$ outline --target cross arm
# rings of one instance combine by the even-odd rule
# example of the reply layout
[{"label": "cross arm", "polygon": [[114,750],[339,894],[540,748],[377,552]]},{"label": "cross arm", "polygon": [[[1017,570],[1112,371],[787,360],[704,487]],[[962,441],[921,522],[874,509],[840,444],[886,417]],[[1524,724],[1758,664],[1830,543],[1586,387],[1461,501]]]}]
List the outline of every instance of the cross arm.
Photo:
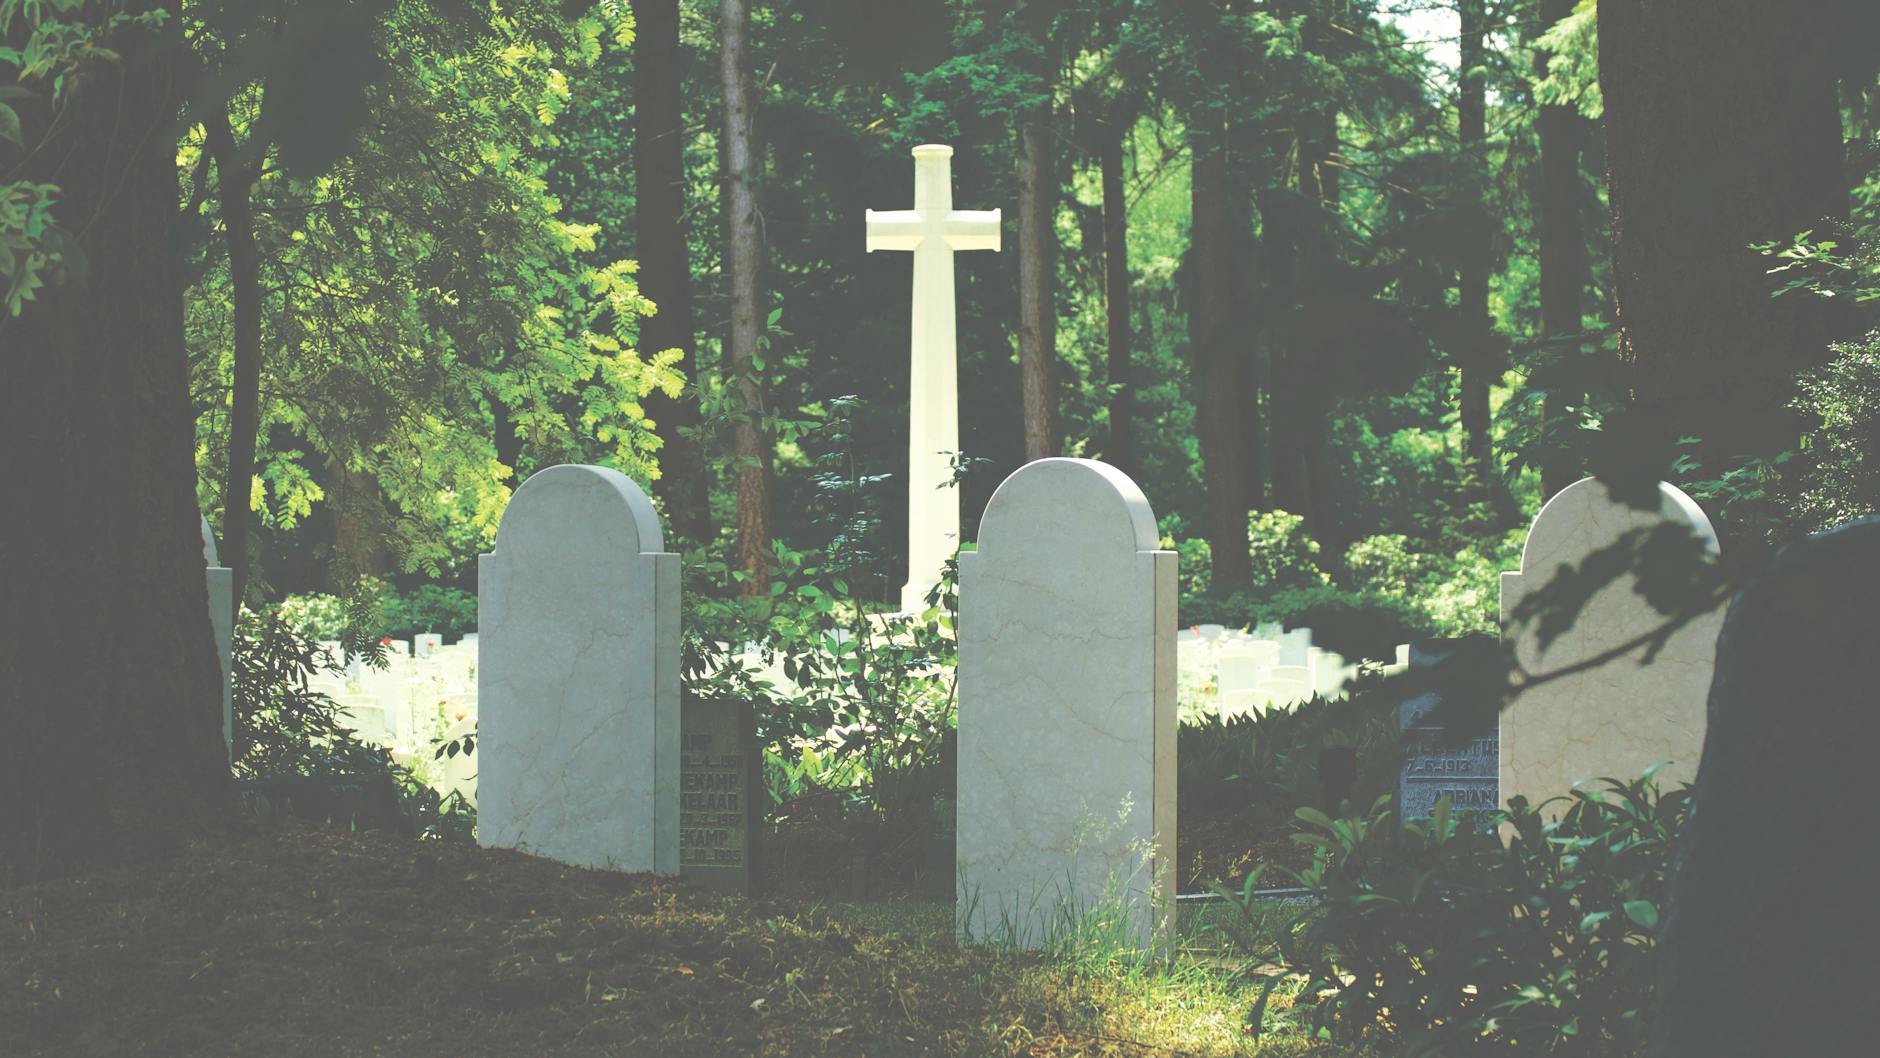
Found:
[{"label": "cross arm", "polygon": [[945,237],[950,248],[956,251],[983,250],[1001,251],[1001,233],[1002,211],[997,209],[988,211],[950,211],[945,218]]},{"label": "cross arm", "polygon": [[866,209],[866,252],[881,250],[915,251],[926,234],[925,222],[920,213],[913,210],[879,211]]}]

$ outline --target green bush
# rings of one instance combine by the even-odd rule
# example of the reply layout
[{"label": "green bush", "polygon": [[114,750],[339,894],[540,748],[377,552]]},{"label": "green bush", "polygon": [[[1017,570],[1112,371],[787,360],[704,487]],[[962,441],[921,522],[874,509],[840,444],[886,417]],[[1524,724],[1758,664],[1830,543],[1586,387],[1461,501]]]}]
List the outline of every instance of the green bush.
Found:
[{"label": "green bush", "polygon": [[1332,579],[1319,564],[1320,544],[1305,532],[1303,517],[1279,510],[1253,512],[1249,516],[1248,534],[1252,569],[1252,583],[1263,592],[1328,585]]},{"label": "green bush", "polygon": [[381,595],[380,609],[383,624],[382,635],[401,640],[410,639],[419,634],[436,633],[453,640],[477,629],[477,600],[474,594],[462,590],[424,583],[406,593],[387,586]]},{"label": "green bush", "polygon": [[1299,808],[1322,804],[1322,782],[1318,771],[1319,751],[1327,749],[1354,749],[1358,755],[1359,778],[1351,793],[1352,804],[1366,805],[1395,788],[1398,768],[1398,727],[1395,701],[1385,695],[1363,693],[1362,684],[1358,694],[1331,702],[1321,698],[1225,720],[1209,715],[1181,726],[1178,735],[1177,803],[1219,809],[1245,809],[1273,814],[1283,821]]},{"label": "green bush", "polygon": [[[1365,815],[1337,820],[1310,808],[1300,810],[1297,840],[1315,848],[1314,863],[1295,877],[1318,898],[1312,907],[1279,933],[1238,932],[1256,958],[1273,961],[1308,980],[1298,1001],[1310,1006],[1314,1029],[1342,1038],[1378,1037],[1412,1055],[1626,1055],[1638,1053],[1643,1043],[1655,976],[1655,934],[1671,868],[1673,840],[1688,808],[1688,788],[1662,795],[1650,772],[1631,783],[1612,780],[1535,808],[1519,797],[1485,819],[1450,812],[1444,800],[1429,820],[1398,821],[1383,797]],[[1252,877],[1234,899],[1248,923],[1257,921]],[[1251,1015],[1259,1029],[1272,983]]]},{"label": "green bush", "polygon": [[345,600],[331,594],[312,593],[288,596],[275,608],[287,626],[305,638],[317,641],[341,640],[345,634],[349,615]]},{"label": "green bush", "polygon": [[1360,592],[1404,600],[1422,613],[1430,634],[1454,637],[1478,632],[1497,633],[1500,622],[1500,573],[1518,568],[1526,529],[1515,529],[1483,543],[1468,543],[1448,553],[1418,545],[1402,534],[1377,535],[1358,540],[1349,547],[1344,560],[1350,586]]},{"label": "green bush", "polygon": [[316,641],[291,624],[279,610],[260,614],[244,608],[235,630],[232,655],[232,690],[235,736],[232,766],[237,779],[255,783],[286,779],[358,780],[386,776],[396,792],[403,827],[416,836],[466,841],[473,839],[474,812],[455,794],[443,797],[392,760],[387,749],[362,742],[346,724],[337,703],[308,684],[325,662]]}]

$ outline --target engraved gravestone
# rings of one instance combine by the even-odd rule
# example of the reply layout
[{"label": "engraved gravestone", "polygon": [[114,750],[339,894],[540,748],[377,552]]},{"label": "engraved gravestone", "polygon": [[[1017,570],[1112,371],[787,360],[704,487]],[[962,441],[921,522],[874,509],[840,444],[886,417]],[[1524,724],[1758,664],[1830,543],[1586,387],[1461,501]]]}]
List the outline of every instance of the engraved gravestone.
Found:
[{"label": "engraved gravestone", "polygon": [[[1447,796],[1454,809],[1486,814],[1498,808],[1499,736],[1492,724],[1483,732],[1453,734],[1431,716],[1441,701],[1440,691],[1425,690],[1400,702],[1401,759],[1398,798],[1400,819],[1428,818],[1439,798]],[[1408,664],[1410,673],[1425,674],[1455,653],[1463,639],[1425,639],[1409,644]]]},{"label": "engraved gravestone", "polygon": [[754,845],[758,832],[758,799],[762,792],[751,705],[744,702],[689,699],[684,702],[682,719],[679,839],[681,876],[710,888],[743,893],[751,892]]},{"label": "engraved gravestone", "polygon": [[1175,672],[1176,555],[1159,549],[1154,515],[1137,485],[1113,467],[1087,460],[1053,458],[1028,463],[1005,480],[986,507],[977,550],[961,555],[956,849],[958,926],[963,939],[1033,948],[1049,945],[1059,933],[1096,926],[1146,948],[1167,942],[1172,930],[1176,747]]},{"label": "engraved gravestone", "polygon": [[679,557],[663,551],[662,531],[652,502],[636,484],[614,469],[565,464],[540,471],[519,488],[501,519],[495,550],[479,560],[479,642],[478,841],[485,846],[513,848],[580,866],[675,874],[679,868],[680,711],[679,706]]}]

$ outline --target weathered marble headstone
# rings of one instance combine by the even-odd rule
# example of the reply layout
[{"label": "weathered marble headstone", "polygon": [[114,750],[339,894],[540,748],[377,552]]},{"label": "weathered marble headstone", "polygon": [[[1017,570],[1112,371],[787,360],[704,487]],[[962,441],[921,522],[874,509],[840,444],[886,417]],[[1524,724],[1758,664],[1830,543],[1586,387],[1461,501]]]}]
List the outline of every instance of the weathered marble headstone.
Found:
[{"label": "weathered marble headstone", "polygon": [[748,702],[693,700],[685,701],[682,712],[680,819],[680,875],[712,888],[743,893],[751,892],[755,845],[759,832],[759,800],[763,792],[752,708]]},{"label": "weathered marble headstone", "polygon": [[443,645],[443,636],[435,633],[425,633],[414,636],[413,642],[413,656],[420,659],[429,658],[435,655]]},{"label": "weathered marble headstone", "polygon": [[[1606,777],[1633,778],[1652,765],[1663,765],[1658,778],[1669,787],[1694,778],[1703,742],[1705,700],[1713,670],[1717,634],[1723,618],[1721,609],[1684,625],[1647,664],[1643,645],[1600,665],[1538,685],[1516,696],[1501,714],[1500,796],[1504,801],[1519,794],[1535,804],[1567,792],[1578,782]],[[1694,535],[1709,551],[1717,548],[1715,531],[1693,500],[1671,485],[1660,483],[1660,507],[1643,511],[1612,498],[1605,484],[1589,477],[1556,494],[1536,516],[1525,544],[1520,571],[1501,575],[1501,607],[1504,643],[1511,643],[1517,663],[1529,674],[1545,674],[1585,663],[1662,625],[1668,620],[1639,594],[1636,564],[1592,596],[1567,631],[1542,650],[1535,622],[1511,623],[1515,609],[1528,594],[1544,589],[1564,566],[1579,570],[1590,556],[1612,547],[1633,531],[1669,526]]]},{"label": "weathered marble headstone", "polygon": [[[1498,732],[1493,729],[1471,733],[1451,733],[1429,716],[1441,702],[1437,691],[1425,691],[1407,698],[1399,704],[1401,755],[1397,806],[1400,819],[1429,818],[1438,799],[1447,796],[1455,810],[1467,810],[1486,815],[1499,807],[1498,782],[1500,753]],[[1409,643],[1407,666],[1410,671],[1425,674],[1453,653],[1462,640],[1428,639]]]},{"label": "weathered marble headstone", "polygon": [[479,558],[479,642],[478,838],[482,845],[515,848],[576,865],[673,874],[678,871],[680,739],[678,622],[680,597],[678,556],[664,552],[660,523],[648,496],[624,474],[601,467],[564,465],[540,471],[517,491],[502,519],[494,553]]},{"label": "weathered marble headstone", "polygon": [[977,550],[961,555],[957,802],[957,914],[963,939],[1038,947],[1101,919],[1145,947],[1166,942],[1172,928],[1175,836],[1177,557],[1159,549],[1154,515],[1137,485],[1114,467],[1082,459],[1045,459],[1021,467],[997,489],[984,515]]},{"label": "weathered marble headstone", "polygon": [[201,519],[201,532],[206,569],[206,578],[209,601],[209,613],[216,642],[222,678],[221,713],[226,746],[233,755],[232,649],[236,604],[234,597],[233,571],[220,565],[214,535],[205,517]]},{"label": "weathered marble headstone", "polygon": [[1863,519],[1788,547],[1732,603],[1717,646],[1716,672],[1708,698],[1708,726],[1690,814],[1680,834],[1668,910],[1661,928],[1650,1058],[1874,1054],[1880,1037],[1880,1004],[1875,1004],[1871,965],[1880,945],[1880,905],[1872,898],[1877,855],[1874,837],[1862,821],[1873,790],[1875,746],[1880,745],[1880,711],[1874,708],[1875,603],[1880,597],[1880,519]]}]

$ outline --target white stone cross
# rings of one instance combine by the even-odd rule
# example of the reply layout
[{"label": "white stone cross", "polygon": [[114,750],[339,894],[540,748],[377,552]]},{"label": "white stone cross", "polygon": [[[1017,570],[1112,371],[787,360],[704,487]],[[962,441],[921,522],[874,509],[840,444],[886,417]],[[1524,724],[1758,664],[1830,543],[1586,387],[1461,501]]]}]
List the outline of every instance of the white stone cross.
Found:
[{"label": "white stone cross", "polygon": [[948,454],[959,451],[957,351],[953,252],[1001,249],[1001,211],[954,211],[950,172],[951,146],[929,144],[912,148],[915,165],[914,209],[898,211],[866,210],[867,250],[905,250],[914,253],[911,346],[908,534],[909,578],[901,593],[904,612],[922,611],[928,590],[939,581],[946,561],[960,545],[959,490],[947,487],[953,478]]}]

